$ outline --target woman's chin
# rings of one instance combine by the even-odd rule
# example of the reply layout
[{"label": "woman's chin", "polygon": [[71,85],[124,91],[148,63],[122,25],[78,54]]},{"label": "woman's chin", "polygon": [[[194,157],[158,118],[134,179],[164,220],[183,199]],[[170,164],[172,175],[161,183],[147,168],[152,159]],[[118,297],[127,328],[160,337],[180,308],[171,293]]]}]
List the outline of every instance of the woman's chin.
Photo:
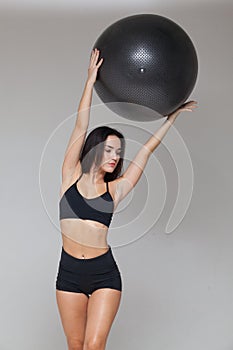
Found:
[{"label": "woman's chin", "polygon": [[115,167],[107,166],[105,169],[106,172],[111,173],[114,171]]}]

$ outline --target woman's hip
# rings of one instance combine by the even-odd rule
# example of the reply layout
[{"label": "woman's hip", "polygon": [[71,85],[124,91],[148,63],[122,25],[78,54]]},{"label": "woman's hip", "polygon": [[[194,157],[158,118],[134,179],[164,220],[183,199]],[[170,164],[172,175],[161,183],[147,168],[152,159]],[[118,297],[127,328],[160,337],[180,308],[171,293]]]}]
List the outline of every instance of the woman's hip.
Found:
[{"label": "woman's hip", "polygon": [[89,275],[89,276],[101,274],[109,274],[114,273],[117,271],[120,273],[119,269],[112,252],[111,246],[110,245],[108,251],[101,255],[97,256],[93,258],[84,258],[80,259],[73,256],[66,252],[62,246],[61,256],[59,263],[59,268],[71,273],[80,275],[80,276],[84,275]]}]

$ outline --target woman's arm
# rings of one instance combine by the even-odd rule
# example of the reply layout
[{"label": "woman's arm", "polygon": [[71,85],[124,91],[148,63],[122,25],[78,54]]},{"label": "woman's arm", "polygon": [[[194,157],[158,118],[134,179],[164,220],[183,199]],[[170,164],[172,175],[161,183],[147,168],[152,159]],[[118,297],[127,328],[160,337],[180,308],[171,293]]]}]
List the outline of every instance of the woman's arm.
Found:
[{"label": "woman's arm", "polygon": [[197,101],[191,101],[186,103],[176,110],[176,111],[169,115],[167,119],[163,124],[149,139],[142,147],[139,151],[134,159],[130,164],[122,176],[115,181],[117,182],[116,189],[116,194],[117,192],[120,200],[122,200],[132,189],[137,183],[141,176],[149,158],[152,153],[158,146],[177,117],[181,111],[192,111],[192,109],[197,107],[196,105]]},{"label": "woman's arm", "polygon": [[96,49],[92,51],[92,52],[90,60],[90,64],[88,70],[88,75],[87,79],[81,99],[79,105],[78,110],[78,114],[76,122],[76,125],[80,126],[82,130],[86,130],[88,128],[90,112],[91,100],[92,102],[93,87],[96,80],[97,73],[99,68],[103,61],[102,57],[98,64],[97,63],[99,56],[99,50]]},{"label": "woman's arm", "polygon": [[99,56],[99,52],[96,48],[95,50],[93,50],[91,55],[90,62],[88,70],[88,76],[85,85],[83,93],[78,107],[78,111],[76,120],[75,125],[70,138],[66,149],[63,163],[62,168],[62,177],[63,181],[68,178],[71,177],[76,168],[77,164],[78,164],[82,148],[85,141],[87,131],[89,123],[90,114],[90,110],[92,98],[94,83],[95,83],[98,70],[103,61],[103,59],[100,60],[98,64],[97,63]]},{"label": "woman's arm", "polygon": [[146,143],[145,145],[148,149],[151,154],[157,147],[168,131],[171,126],[175,121],[177,117],[180,113],[182,111],[191,111],[192,113],[192,109],[197,107],[197,102],[195,101],[191,101],[184,104],[180,107],[174,112],[169,115],[167,119],[163,124]]}]

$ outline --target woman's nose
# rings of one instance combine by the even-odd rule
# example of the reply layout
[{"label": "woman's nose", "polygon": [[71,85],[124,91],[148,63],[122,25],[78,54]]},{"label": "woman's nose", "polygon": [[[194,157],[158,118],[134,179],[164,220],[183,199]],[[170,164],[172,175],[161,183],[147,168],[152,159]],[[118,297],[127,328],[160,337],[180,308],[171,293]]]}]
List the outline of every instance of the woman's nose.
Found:
[{"label": "woman's nose", "polygon": [[117,155],[115,154],[112,156],[115,160],[117,157]]},{"label": "woman's nose", "polygon": [[113,152],[111,156],[112,156],[113,159],[116,159],[117,157],[117,153]]}]

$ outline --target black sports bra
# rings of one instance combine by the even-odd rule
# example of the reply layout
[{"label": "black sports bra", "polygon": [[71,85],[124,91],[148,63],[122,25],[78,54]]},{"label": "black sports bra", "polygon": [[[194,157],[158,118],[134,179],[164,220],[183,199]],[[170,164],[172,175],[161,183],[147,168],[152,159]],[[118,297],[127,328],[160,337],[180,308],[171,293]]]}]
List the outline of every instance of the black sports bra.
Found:
[{"label": "black sports bra", "polygon": [[107,184],[107,191],[103,194],[97,197],[91,198],[89,199],[82,196],[77,187],[76,184],[83,174],[67,189],[61,198],[59,202],[59,216],[60,220],[68,218],[78,218],[92,220],[102,223],[109,227],[110,225],[113,213],[114,205],[113,199],[108,189],[108,181]]}]

